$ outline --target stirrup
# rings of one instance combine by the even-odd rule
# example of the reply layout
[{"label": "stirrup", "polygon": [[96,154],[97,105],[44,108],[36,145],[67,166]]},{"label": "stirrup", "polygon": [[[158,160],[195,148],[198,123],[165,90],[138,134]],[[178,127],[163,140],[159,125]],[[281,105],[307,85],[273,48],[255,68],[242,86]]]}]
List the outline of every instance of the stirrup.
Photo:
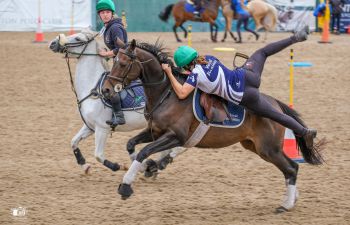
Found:
[{"label": "stirrup", "polygon": [[201,19],[201,15],[200,15],[199,11],[194,11],[193,14],[195,19]]}]

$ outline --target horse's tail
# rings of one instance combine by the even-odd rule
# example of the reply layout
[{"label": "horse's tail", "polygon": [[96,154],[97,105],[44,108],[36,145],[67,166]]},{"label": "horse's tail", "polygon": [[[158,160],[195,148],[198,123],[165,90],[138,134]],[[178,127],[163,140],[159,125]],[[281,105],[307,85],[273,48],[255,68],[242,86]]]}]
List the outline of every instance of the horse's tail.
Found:
[{"label": "horse's tail", "polygon": [[267,26],[269,31],[274,31],[276,28],[278,17],[278,13],[277,9],[272,5],[267,3],[266,4],[268,8],[268,15],[271,20],[271,24],[266,24],[265,20],[264,19],[264,24]]},{"label": "horse's tail", "polygon": [[[325,139],[321,139],[318,143],[315,143],[313,147],[311,149],[306,147],[306,143],[304,138],[299,136],[294,133],[298,147],[299,150],[301,150],[304,160],[308,163],[314,165],[319,165],[323,163],[324,161],[320,152],[322,150],[326,143]],[[306,127],[305,123],[303,121],[300,117],[299,113],[285,104],[276,99],[277,102],[284,113],[290,116],[296,120],[298,122],[305,127]]]},{"label": "horse's tail", "polygon": [[175,4],[169,4],[169,5],[165,7],[163,11],[160,12],[158,16],[159,16],[159,17],[162,21],[167,22],[167,20],[168,20],[172,9],[174,5]]}]

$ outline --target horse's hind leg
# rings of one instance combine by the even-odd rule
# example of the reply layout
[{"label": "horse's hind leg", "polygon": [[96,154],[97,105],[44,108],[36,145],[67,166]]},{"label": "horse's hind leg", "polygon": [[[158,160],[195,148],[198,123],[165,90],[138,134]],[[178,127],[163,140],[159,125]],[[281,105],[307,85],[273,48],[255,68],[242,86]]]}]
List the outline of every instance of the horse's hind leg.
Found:
[{"label": "horse's hind leg", "polygon": [[233,41],[237,41],[237,39],[233,32],[230,30],[229,32],[231,37],[235,40]]},{"label": "horse's hind leg", "polygon": [[85,174],[87,174],[91,166],[87,163],[80,150],[78,146],[81,140],[85,139],[95,132],[91,131],[84,123],[84,125],[74,137],[72,138],[71,143],[71,147],[76,158],[77,162],[82,168],[83,169]]},{"label": "horse's hind leg", "polygon": [[104,151],[107,138],[110,133],[110,131],[111,130],[100,127],[96,127],[95,132],[95,157],[97,161],[101,163],[106,167],[112,170],[113,171],[118,171],[119,169],[123,169],[118,163],[114,163],[106,159],[105,160]]},{"label": "horse's hind leg", "polygon": [[218,27],[214,20],[210,19],[209,21],[210,27],[210,33],[211,39],[213,42],[217,42],[217,37]]},{"label": "horse's hind leg", "polygon": [[282,145],[277,143],[281,143],[281,139],[271,139],[268,141],[262,142],[261,146],[256,145],[258,154],[265,160],[275,165],[284,175],[286,181],[287,189],[286,196],[281,206],[276,209],[276,212],[279,213],[284,212],[290,210],[294,207],[298,197],[298,192],[296,187],[296,183],[298,170],[298,164],[290,159],[284,154],[282,149]]}]

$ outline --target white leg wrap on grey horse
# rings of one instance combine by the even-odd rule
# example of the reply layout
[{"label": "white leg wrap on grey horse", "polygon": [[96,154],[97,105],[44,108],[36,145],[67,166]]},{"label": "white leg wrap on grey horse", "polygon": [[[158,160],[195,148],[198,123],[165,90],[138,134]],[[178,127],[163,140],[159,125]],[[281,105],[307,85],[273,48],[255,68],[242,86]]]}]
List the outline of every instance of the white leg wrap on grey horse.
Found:
[{"label": "white leg wrap on grey horse", "polygon": [[137,174],[140,170],[142,166],[142,163],[141,163],[136,160],[135,159],[132,163],[132,164],[126,173],[123,178],[123,183],[126,184],[131,184],[135,179]]},{"label": "white leg wrap on grey horse", "polygon": [[296,186],[297,185],[287,185],[287,189],[286,196],[283,203],[282,202],[282,207],[283,207],[288,210],[294,208],[296,200],[297,200],[298,196],[298,192]]}]

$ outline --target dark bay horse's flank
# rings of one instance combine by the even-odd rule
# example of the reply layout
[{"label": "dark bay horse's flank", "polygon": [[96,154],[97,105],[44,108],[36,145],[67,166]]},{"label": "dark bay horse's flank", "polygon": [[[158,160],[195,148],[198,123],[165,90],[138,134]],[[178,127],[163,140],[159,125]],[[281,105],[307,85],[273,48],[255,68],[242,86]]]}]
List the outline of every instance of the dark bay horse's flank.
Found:
[{"label": "dark bay horse's flank", "polygon": [[[122,84],[124,85],[137,78],[140,78],[145,86],[145,90],[148,100],[147,110],[151,119],[148,127],[135,137],[129,140],[127,147],[130,154],[134,152],[136,144],[152,142],[142,149],[126,174],[118,191],[125,198],[129,197],[132,193],[131,184],[134,180],[137,172],[141,170],[140,163],[152,154],[171,148],[178,146],[182,146],[191,136],[199,123],[195,118],[193,114],[192,103],[193,94],[181,101],[172,90],[171,85],[162,70],[160,63],[168,62],[172,64],[166,53],[162,52],[161,45],[138,44],[133,40],[129,46],[118,53],[116,62],[113,67],[111,73],[113,83],[118,85]],[[285,178],[287,186],[287,198],[278,209],[278,212],[286,211],[293,208],[298,197],[298,192],[296,188],[296,182],[298,170],[298,164],[287,157],[283,152],[282,148],[285,128],[279,124],[267,118],[260,117],[249,111],[247,111],[245,120],[241,126],[235,129],[211,127],[208,132],[204,137],[196,146],[206,148],[219,148],[229,146],[238,142],[245,148],[257,154],[265,160],[275,165],[283,174]],[[316,145],[312,149],[308,149],[303,138],[297,136],[297,142],[306,162],[315,165],[322,164],[323,160],[321,156],[318,152],[320,146]],[[273,98],[268,96],[268,101],[278,110],[293,117],[302,123],[297,112],[281,102]],[[178,79],[183,82],[186,78],[179,76]],[[158,82],[156,87],[151,85]]]},{"label": "dark bay horse's flank", "polygon": [[201,13],[201,19],[196,19],[193,13],[186,12],[185,7],[186,1],[180,1],[175,4],[171,4],[165,7],[165,8],[159,15],[160,19],[166,22],[172,12],[175,22],[173,27],[173,31],[178,42],[182,42],[181,41],[177,34],[177,27],[180,27],[184,32],[184,37],[187,38],[187,30],[183,27],[183,23],[189,20],[199,22],[206,22],[210,24],[211,38],[212,41],[216,42],[217,38],[218,27],[215,21],[217,17],[218,13],[219,5],[220,7],[221,0],[205,0],[202,5],[205,9],[203,13]]}]

